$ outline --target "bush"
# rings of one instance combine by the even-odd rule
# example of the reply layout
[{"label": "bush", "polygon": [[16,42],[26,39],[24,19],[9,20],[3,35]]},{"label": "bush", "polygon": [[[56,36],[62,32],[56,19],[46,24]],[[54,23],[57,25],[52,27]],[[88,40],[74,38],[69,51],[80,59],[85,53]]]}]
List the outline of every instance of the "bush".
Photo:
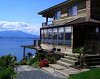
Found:
[{"label": "bush", "polygon": [[[51,64],[55,64],[57,60],[61,59],[60,58],[60,55],[57,55],[53,54],[55,55],[50,55],[42,53],[37,53],[35,57],[34,58],[30,58],[27,62],[28,65],[32,65],[33,67],[36,66],[34,67],[40,66],[41,67],[45,67],[49,65],[49,62]],[[45,61],[45,59],[46,59],[46,60]]]},{"label": "bush", "polygon": [[14,70],[10,68],[6,68],[1,70],[0,71],[0,79],[11,79],[11,75],[12,77],[14,73]]},{"label": "bush", "polygon": [[38,58],[36,57],[32,58],[30,58],[27,62],[28,65],[31,65],[37,61],[38,61]]},{"label": "bush", "polygon": [[57,60],[53,57],[49,57],[47,58],[50,64],[55,64]]},{"label": "bush", "polygon": [[35,61],[32,65],[32,67],[38,68],[39,66],[39,61]]}]

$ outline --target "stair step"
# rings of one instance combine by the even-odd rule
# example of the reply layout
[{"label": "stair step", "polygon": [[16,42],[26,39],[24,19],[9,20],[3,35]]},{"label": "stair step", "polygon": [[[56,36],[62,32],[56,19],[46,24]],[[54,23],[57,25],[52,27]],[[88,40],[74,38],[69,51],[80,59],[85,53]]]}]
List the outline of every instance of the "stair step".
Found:
[{"label": "stair step", "polygon": [[67,67],[62,66],[58,64],[49,64],[50,67],[55,69],[58,70],[62,70],[66,68]]},{"label": "stair step", "polygon": [[70,60],[65,58],[61,58],[60,60],[66,63],[73,64],[75,64],[76,61],[74,60]]},{"label": "stair step", "polygon": [[57,64],[67,67],[69,67],[74,64],[68,64],[70,63],[63,62],[60,60],[56,62],[58,63]]},{"label": "stair step", "polygon": [[64,58],[71,60],[77,60],[76,57],[74,57],[64,56]]},{"label": "stair step", "polygon": [[67,54],[66,56],[72,57],[76,57],[76,55],[72,54]]},{"label": "stair step", "polygon": [[87,65],[100,65],[100,61],[97,62],[97,61],[93,62],[88,62]]},{"label": "stair step", "polygon": [[60,73],[61,73],[66,76],[70,76],[68,75],[79,73],[80,71],[76,69],[69,67],[71,68],[67,68],[63,70],[56,70]]},{"label": "stair step", "polygon": [[54,73],[55,70],[53,68],[49,67],[42,67],[42,69],[48,72],[53,73]]}]

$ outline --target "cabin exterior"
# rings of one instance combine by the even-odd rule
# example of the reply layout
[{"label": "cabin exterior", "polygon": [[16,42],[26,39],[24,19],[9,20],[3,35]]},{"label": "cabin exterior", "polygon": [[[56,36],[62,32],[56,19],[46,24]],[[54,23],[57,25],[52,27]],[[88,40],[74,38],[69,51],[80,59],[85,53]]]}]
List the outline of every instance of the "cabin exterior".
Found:
[{"label": "cabin exterior", "polygon": [[64,53],[68,54],[73,53],[73,49],[78,48],[76,47],[81,47],[85,46],[90,51],[87,53],[94,54],[100,54],[100,48],[99,50],[100,44],[100,8],[100,4],[99,0],[68,0],[56,5],[42,11],[37,14],[41,15],[46,18],[44,23],[42,23],[42,27],[40,29],[40,35],[41,45],[43,49],[47,49],[49,50],[53,48],[54,45],[57,49],[61,49],[61,52]]}]

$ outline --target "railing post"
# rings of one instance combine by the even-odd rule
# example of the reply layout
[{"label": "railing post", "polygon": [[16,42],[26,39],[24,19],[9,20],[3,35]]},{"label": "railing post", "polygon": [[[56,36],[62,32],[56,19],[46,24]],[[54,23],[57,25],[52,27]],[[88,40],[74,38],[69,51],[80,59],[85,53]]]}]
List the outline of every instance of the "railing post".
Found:
[{"label": "railing post", "polygon": [[34,46],[36,46],[36,40],[34,40]]},{"label": "railing post", "polygon": [[23,47],[23,59],[25,59],[25,47]]}]

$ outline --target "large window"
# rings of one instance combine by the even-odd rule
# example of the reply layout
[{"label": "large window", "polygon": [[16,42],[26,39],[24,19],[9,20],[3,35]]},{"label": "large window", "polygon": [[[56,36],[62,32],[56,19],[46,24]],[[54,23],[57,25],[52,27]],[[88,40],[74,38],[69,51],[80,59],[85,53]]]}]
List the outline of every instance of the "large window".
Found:
[{"label": "large window", "polygon": [[71,26],[69,27],[65,27],[65,45],[70,46],[71,46]]},{"label": "large window", "polygon": [[56,20],[61,18],[61,11],[56,11],[54,17],[55,21]]},{"label": "large window", "polygon": [[46,44],[58,45],[62,45],[71,46],[71,26],[67,27],[62,27],[49,29],[45,29],[41,30],[41,41]]},{"label": "large window", "polygon": [[60,27],[62,28],[59,28],[58,33],[58,45],[63,45],[64,43],[64,27]]},{"label": "large window", "polygon": [[68,12],[67,10],[68,13],[68,16],[73,16],[78,14],[78,9],[76,4],[75,6],[68,8]]}]

